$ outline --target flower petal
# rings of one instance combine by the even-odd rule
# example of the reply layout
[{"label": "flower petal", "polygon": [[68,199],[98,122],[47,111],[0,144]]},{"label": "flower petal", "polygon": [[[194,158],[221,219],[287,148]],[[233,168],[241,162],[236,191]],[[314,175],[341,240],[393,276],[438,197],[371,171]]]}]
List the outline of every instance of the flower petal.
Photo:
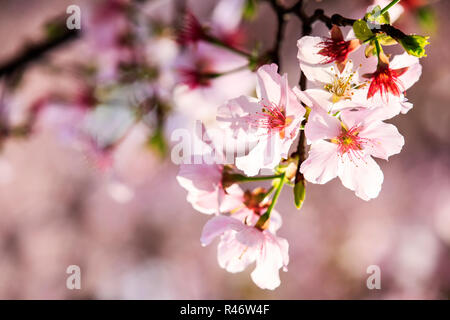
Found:
[{"label": "flower petal", "polygon": [[387,124],[380,121],[374,121],[360,131],[360,136],[364,138],[370,139],[371,142],[368,148],[369,153],[373,156],[387,160],[389,156],[396,154],[400,152],[404,144],[404,139],[395,126],[391,124]]},{"label": "flower petal", "polygon": [[255,261],[257,252],[254,248],[250,248],[242,243],[236,239],[236,231],[228,231],[223,235],[218,247],[218,261],[220,266],[225,269],[229,272],[234,273],[243,271],[248,265]]},{"label": "flower petal", "polygon": [[269,101],[278,105],[280,103],[281,95],[281,76],[277,73],[278,67],[276,64],[262,65],[257,71],[257,79],[258,83],[257,90],[257,94],[260,99]]},{"label": "flower petal", "polygon": [[322,37],[304,36],[297,41],[298,52],[297,57],[299,59],[300,63],[304,63],[313,65],[316,64],[320,64],[324,60],[324,56],[323,56],[318,53],[321,49],[318,44],[326,40]]},{"label": "flower petal", "polygon": [[265,138],[259,140],[258,144],[246,155],[241,157],[237,157],[235,160],[236,167],[244,172],[246,175],[251,176],[257,175],[261,169],[265,168],[269,169],[273,169],[280,161],[282,157],[282,144],[277,132],[273,132],[275,133],[270,134]]},{"label": "flower petal", "polygon": [[339,120],[335,117],[329,115],[326,111],[319,107],[313,107],[308,118],[308,121],[305,126],[305,132],[306,136],[309,141],[314,142],[323,139],[331,139],[336,137],[340,135],[341,130],[341,126]]},{"label": "flower petal", "polygon": [[324,184],[338,175],[338,164],[340,160],[338,154],[337,145],[326,141],[319,141],[313,143],[309,152],[308,158],[302,163],[300,170],[308,181],[319,184]]},{"label": "flower petal", "polygon": [[208,221],[205,225],[202,231],[201,239],[200,240],[203,246],[210,244],[214,239],[216,237],[220,235],[229,230],[240,231],[246,228],[244,224],[238,220],[227,216],[216,216]]},{"label": "flower petal", "polygon": [[364,157],[363,159],[349,158],[348,154],[344,154],[342,157],[342,161],[339,162],[339,177],[343,185],[347,188],[354,191],[357,196],[366,201],[377,197],[381,189],[381,187],[384,177],[380,168],[376,162],[369,156]]},{"label": "flower petal", "polygon": [[287,256],[288,245],[286,240],[281,238],[275,238],[272,234],[267,233],[259,254],[257,258],[257,266],[251,274],[252,279],[260,288],[265,289],[273,290],[280,285],[279,269],[281,268],[288,259]]}]

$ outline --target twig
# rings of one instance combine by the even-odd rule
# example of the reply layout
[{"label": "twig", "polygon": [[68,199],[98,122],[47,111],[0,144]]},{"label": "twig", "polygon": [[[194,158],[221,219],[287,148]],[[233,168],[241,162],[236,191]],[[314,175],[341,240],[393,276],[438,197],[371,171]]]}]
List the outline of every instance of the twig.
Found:
[{"label": "twig", "polygon": [[60,46],[72,40],[77,38],[79,35],[79,30],[70,30],[64,27],[64,31],[52,38],[44,41],[40,43],[34,44],[27,47],[16,57],[0,66],[0,77],[5,76],[9,76],[13,74],[17,71],[23,70],[27,65],[40,59],[47,53]]}]

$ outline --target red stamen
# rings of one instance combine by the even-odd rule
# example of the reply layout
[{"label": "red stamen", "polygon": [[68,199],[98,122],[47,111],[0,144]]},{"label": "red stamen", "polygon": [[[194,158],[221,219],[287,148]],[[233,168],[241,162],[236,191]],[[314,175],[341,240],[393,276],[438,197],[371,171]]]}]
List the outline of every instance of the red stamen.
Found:
[{"label": "red stamen", "polygon": [[189,11],[185,15],[184,20],[180,29],[178,32],[177,41],[180,45],[186,45],[190,43],[195,43],[205,37],[205,33],[203,28],[200,23],[194,15]]},{"label": "red stamen", "polygon": [[378,67],[375,73],[368,75],[371,79],[371,83],[368,91],[367,98],[372,98],[378,91],[382,97],[388,98],[388,92],[395,96],[399,96],[403,90],[403,85],[398,78],[407,71],[408,67],[403,68],[399,69],[390,69],[388,65],[382,64],[378,66]]},{"label": "red stamen", "polygon": [[189,89],[193,90],[199,87],[206,87],[210,86],[211,82],[211,77],[209,77],[207,73],[203,73],[203,72],[197,69],[185,68],[180,68],[179,67],[178,72],[180,76],[180,82],[185,84],[188,85]]},{"label": "red stamen", "polygon": [[334,142],[338,144],[338,151],[341,156],[347,153],[350,159],[356,158],[356,159],[360,160],[364,157],[362,151],[367,144],[370,143],[370,139],[360,137],[359,135],[360,127],[355,126],[347,130],[343,127],[341,135],[336,138]]},{"label": "red stamen", "polygon": [[278,131],[283,139],[284,137],[284,129],[288,126],[291,121],[290,117],[286,117],[285,112],[281,107],[274,103],[270,102],[261,101],[262,107],[262,112],[256,112],[251,120],[254,122],[257,127],[262,128],[266,128],[268,133],[274,130]]},{"label": "red stamen", "polygon": [[353,51],[352,41],[339,40],[331,38],[327,38],[326,40],[321,42],[316,45],[322,48],[318,53],[325,57],[321,62],[322,64],[326,64],[334,62],[339,63],[344,63],[347,59],[350,52]]}]

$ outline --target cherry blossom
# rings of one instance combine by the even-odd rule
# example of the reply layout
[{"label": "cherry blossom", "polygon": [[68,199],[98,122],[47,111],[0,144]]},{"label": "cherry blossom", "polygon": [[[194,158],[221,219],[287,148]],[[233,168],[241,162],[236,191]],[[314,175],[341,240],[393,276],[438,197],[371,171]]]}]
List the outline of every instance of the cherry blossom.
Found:
[{"label": "cherry blossom", "polygon": [[328,114],[320,108],[314,108],[311,112],[305,130],[306,136],[311,144],[308,159],[301,164],[301,171],[307,180],[314,183],[323,184],[338,176],[345,187],[356,192],[356,195],[362,199],[367,200],[377,197],[380,191],[383,180],[383,173],[372,157],[377,157],[387,160],[389,156],[399,153],[405,141],[394,125],[385,123],[380,120],[380,109],[370,110],[364,109],[356,111],[343,111],[339,119]]},{"label": "cherry blossom", "polygon": [[251,274],[252,281],[262,289],[272,290],[280,286],[279,269],[283,268],[286,272],[289,261],[288,250],[288,243],[286,239],[277,236],[270,229],[260,230],[249,224],[249,218],[243,221],[233,216],[217,216],[208,221],[204,227],[201,238],[201,243],[205,246],[211,243],[216,236],[221,236],[218,248],[218,260],[221,267],[232,273],[241,272],[248,266],[256,261],[256,267]]},{"label": "cherry blossom", "polygon": [[204,42],[200,42],[195,45],[189,46],[186,49],[178,58],[176,65],[178,72],[178,84],[174,89],[173,98],[177,115],[183,115],[182,120],[178,121],[177,127],[200,120],[207,122],[215,119],[215,115],[217,108],[225,101],[244,94],[249,94],[255,89],[255,75],[246,66],[248,62],[246,58],[223,48]]},{"label": "cherry blossom", "polygon": [[244,132],[249,140],[254,146],[247,155],[236,157],[236,166],[250,176],[256,175],[263,168],[272,169],[279,163],[282,158],[287,158],[290,147],[298,134],[300,125],[306,112],[287,83],[287,75],[280,76],[277,72],[277,65],[272,64],[260,67],[257,72],[258,81],[257,92],[257,98],[243,96],[229,101],[219,108],[217,119],[230,135],[236,136]]},{"label": "cherry blossom", "polygon": [[[377,62],[377,57],[365,58],[363,50],[358,50],[345,64],[341,71],[338,64],[318,65],[311,66],[300,61],[300,67],[311,82],[311,88],[300,93],[295,89],[297,94],[303,101],[308,100],[321,106],[327,111],[336,111],[353,108],[357,106],[363,106],[371,109],[379,107],[386,108],[385,112],[392,117],[400,113],[407,113],[412,107],[403,93],[408,89],[420,78],[421,68],[418,59],[405,53],[395,56],[390,63]],[[299,48],[299,57],[304,49]]]},{"label": "cherry blossom", "polygon": [[[244,198],[244,193],[237,184],[233,184],[229,185],[225,179],[228,169],[222,164],[218,164],[214,161],[198,161],[201,163],[184,163],[180,165],[180,169],[177,176],[177,180],[182,187],[188,191],[187,200],[197,211],[207,214],[217,214],[234,210],[240,207]],[[213,143],[208,141],[201,141],[203,149],[201,155],[194,155],[193,158],[199,157],[200,158],[207,154],[214,156],[219,151]]]}]

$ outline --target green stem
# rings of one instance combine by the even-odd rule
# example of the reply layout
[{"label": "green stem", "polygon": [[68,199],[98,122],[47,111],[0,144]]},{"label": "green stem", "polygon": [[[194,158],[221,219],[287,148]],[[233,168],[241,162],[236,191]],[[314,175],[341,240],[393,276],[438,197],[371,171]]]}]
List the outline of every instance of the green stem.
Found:
[{"label": "green stem", "polygon": [[271,212],[275,206],[276,203],[283,187],[285,182],[285,173],[282,173],[279,178],[280,179],[274,195],[270,204],[266,212],[260,217],[255,226],[256,227],[260,229],[264,229],[264,226],[266,223],[270,218]]},{"label": "green stem", "polygon": [[378,62],[380,59],[380,55],[382,51],[381,45],[380,44],[378,40],[376,39],[374,40],[377,53]]},{"label": "green stem", "polygon": [[284,172],[283,174],[275,175],[264,176],[248,177],[243,175],[237,174],[233,174],[229,176],[230,179],[238,183],[243,182],[260,181],[271,180],[279,178],[284,177]]},{"label": "green stem", "polygon": [[380,15],[382,15],[399,2],[401,1],[399,0],[394,0],[392,1],[380,11]]},{"label": "green stem", "polygon": [[240,67],[234,68],[236,69],[231,69],[231,70],[220,73],[208,73],[204,75],[212,79],[216,78],[230,74],[241,71],[246,70],[249,68],[249,65],[247,64]]},{"label": "green stem", "polygon": [[234,47],[229,45],[225,43],[219,39],[215,37],[211,36],[207,36],[205,40],[213,44],[229,50],[241,55],[242,55],[250,59],[251,58],[253,58],[251,54],[249,53]]}]

